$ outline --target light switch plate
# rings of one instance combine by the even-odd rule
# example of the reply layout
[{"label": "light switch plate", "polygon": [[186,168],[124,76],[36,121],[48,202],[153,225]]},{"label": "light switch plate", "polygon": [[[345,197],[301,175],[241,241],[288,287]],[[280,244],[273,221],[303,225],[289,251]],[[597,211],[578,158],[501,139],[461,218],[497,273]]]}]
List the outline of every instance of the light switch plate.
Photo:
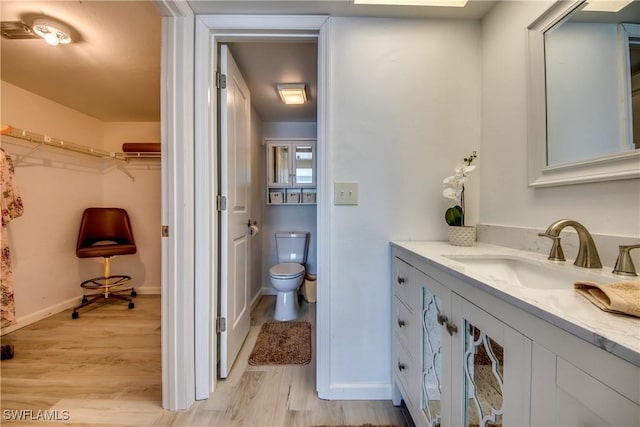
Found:
[{"label": "light switch plate", "polygon": [[358,182],[334,182],[334,205],[358,205]]}]

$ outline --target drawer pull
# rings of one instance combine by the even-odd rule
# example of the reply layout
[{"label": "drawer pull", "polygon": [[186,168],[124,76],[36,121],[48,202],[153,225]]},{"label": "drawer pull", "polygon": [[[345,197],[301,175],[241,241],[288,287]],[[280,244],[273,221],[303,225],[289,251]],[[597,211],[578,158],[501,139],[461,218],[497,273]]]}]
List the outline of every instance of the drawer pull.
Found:
[{"label": "drawer pull", "polygon": [[405,279],[399,276],[398,276],[397,280],[398,284],[402,285],[405,284]]},{"label": "drawer pull", "polygon": [[406,322],[405,321],[400,319],[399,317],[397,321],[399,327],[401,328],[406,325]]},{"label": "drawer pull", "polygon": [[438,314],[437,316],[437,320],[440,325],[443,325],[448,321],[448,317],[447,316],[442,314]]},{"label": "drawer pull", "polygon": [[401,371],[405,370],[406,368],[405,364],[400,362],[398,362],[398,370]]}]

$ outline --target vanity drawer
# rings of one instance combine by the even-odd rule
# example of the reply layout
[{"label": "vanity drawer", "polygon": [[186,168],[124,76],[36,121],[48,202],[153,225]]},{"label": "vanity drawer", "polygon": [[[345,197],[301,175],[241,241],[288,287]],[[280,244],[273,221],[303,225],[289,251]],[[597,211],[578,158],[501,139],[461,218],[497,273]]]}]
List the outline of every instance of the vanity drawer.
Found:
[{"label": "vanity drawer", "polygon": [[396,379],[402,392],[402,396],[408,406],[414,406],[419,403],[420,393],[420,381],[415,380],[421,378],[419,363],[410,358],[404,346],[395,338],[394,339],[392,362],[393,375]]},{"label": "vanity drawer", "polygon": [[416,314],[412,314],[403,302],[395,295],[393,299],[392,316],[392,328],[393,334],[398,340],[407,350],[409,358],[415,359],[418,352],[418,346],[420,338],[420,326],[419,322],[420,317]]},{"label": "vanity drawer", "polygon": [[414,268],[399,258],[394,257],[392,263],[392,280],[393,292],[408,308],[411,312],[415,312],[418,303],[418,299],[417,287],[414,282]]}]

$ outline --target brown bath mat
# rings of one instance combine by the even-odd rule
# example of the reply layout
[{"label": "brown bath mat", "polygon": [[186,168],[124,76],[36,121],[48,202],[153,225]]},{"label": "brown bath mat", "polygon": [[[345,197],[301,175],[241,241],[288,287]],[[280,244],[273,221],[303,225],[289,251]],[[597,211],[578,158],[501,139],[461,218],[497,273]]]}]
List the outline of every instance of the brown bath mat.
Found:
[{"label": "brown bath mat", "polygon": [[274,365],[307,364],[311,361],[311,326],[309,322],[267,322],[262,326],[251,354],[248,361],[249,365]]}]

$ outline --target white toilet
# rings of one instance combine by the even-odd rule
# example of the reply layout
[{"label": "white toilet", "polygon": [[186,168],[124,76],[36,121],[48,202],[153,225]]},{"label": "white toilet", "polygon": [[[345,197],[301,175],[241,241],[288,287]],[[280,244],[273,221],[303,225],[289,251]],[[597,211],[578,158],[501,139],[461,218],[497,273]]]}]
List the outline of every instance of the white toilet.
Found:
[{"label": "white toilet", "polygon": [[310,233],[306,232],[276,232],[275,236],[278,264],[270,268],[269,273],[271,285],[277,292],[276,305],[274,319],[281,321],[285,321],[297,319],[299,307],[297,291],[304,279],[305,275],[305,265],[307,258],[308,246]]}]

